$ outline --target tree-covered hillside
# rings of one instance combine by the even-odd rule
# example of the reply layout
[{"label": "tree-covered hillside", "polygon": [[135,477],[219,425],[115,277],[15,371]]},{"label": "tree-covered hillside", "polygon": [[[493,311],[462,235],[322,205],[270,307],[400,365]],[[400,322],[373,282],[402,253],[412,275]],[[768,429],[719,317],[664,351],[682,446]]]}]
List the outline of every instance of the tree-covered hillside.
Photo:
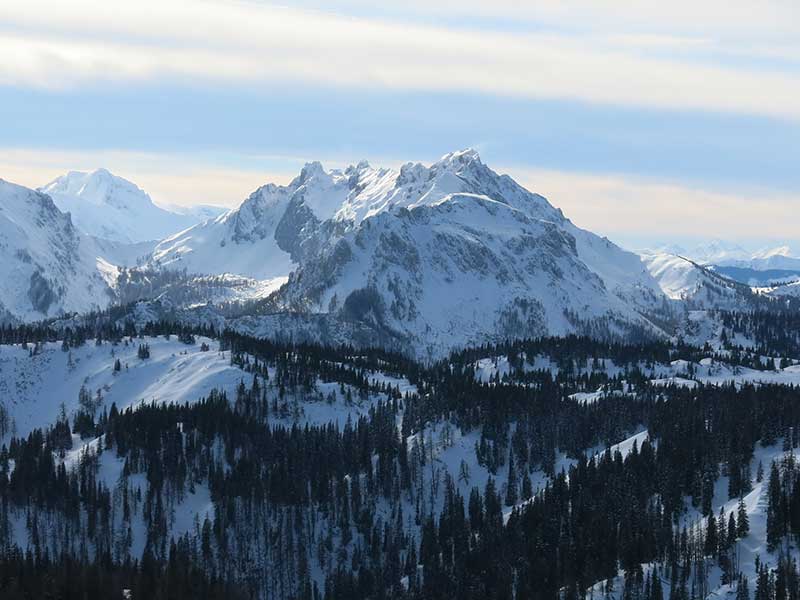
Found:
[{"label": "tree-covered hillside", "polygon": [[709,593],[755,593],[759,600],[782,600],[797,595],[796,538],[800,531],[800,486],[794,454],[800,439],[800,367],[791,357],[763,356],[756,349],[663,342],[629,345],[579,338],[546,338],[466,350],[432,365],[384,351],[273,342],[234,333],[154,323],[142,328],[99,320],[97,326],[54,331],[45,327],[1,329],[0,584],[4,597],[121,597],[125,589],[135,597],[322,598],[571,598],[591,594],[642,599],[705,597]]}]

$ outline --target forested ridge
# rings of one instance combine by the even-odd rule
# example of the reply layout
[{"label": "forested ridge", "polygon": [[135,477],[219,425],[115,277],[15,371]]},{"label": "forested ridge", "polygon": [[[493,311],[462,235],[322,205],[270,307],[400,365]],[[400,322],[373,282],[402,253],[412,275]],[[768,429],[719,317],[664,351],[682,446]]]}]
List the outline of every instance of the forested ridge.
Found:
[{"label": "forested ridge", "polygon": [[[736,593],[763,600],[798,597],[794,543],[800,533],[800,480],[791,450],[800,442],[800,390],[788,384],[653,384],[648,369],[682,359],[692,365],[705,358],[760,370],[781,369],[781,360],[744,350],[699,348],[680,343],[615,344],[576,337],[532,340],[463,351],[439,363],[423,365],[394,353],[271,342],[228,331],[182,327],[163,322],[138,329],[132,325],[76,328],[61,336],[45,328],[3,328],[0,342],[25,346],[31,355],[56,340],[65,354],[86,344],[136,347],[138,361],[151,361],[151,338],[175,335],[187,348],[221,354],[242,373],[235,391],[215,390],[189,403],[147,402],[123,408],[82,398],[81,409],[25,436],[8,435],[0,453],[0,586],[4,597],[120,597],[125,588],[135,597],[322,598],[570,598],[599,593],[634,599],[704,598],[715,572]],[[738,566],[741,540],[750,534],[742,499],[761,481],[768,485],[767,542],[775,560],[759,562],[756,580],[745,581]],[[335,411],[355,404],[363,408],[358,417],[322,422],[304,418],[306,408]],[[193,523],[176,535],[179,516],[206,496],[210,510],[194,512]],[[481,379],[477,361],[506,360],[508,371]],[[783,458],[764,465],[756,461],[757,449],[779,444]],[[734,509],[718,513],[713,501],[720,480]],[[624,450],[611,446],[644,429],[649,433]],[[574,394],[606,390],[590,403]],[[120,473],[110,480],[104,473],[115,464]]]}]

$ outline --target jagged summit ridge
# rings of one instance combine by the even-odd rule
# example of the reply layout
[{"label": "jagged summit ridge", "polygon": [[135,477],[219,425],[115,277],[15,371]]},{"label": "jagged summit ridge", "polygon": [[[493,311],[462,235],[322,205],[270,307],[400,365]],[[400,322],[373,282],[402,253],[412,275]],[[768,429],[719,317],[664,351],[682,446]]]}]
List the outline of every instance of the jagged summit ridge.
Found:
[{"label": "jagged summit ridge", "polygon": [[287,283],[269,300],[267,310],[326,314],[370,324],[387,336],[413,347],[432,346],[438,351],[478,339],[488,340],[584,330],[589,320],[609,331],[656,329],[646,316],[665,297],[638,257],[589,232],[577,228],[542,196],[528,191],[506,175],[500,175],[483,163],[474,149],[450,153],[430,165],[407,163],[398,169],[377,168],[364,161],[341,170],[327,170],[318,163],[308,163],[287,186],[264,185],[226,216],[190,229],[159,244],[153,254],[152,265],[199,272],[230,273],[261,279],[288,277]]},{"label": "jagged summit ridge", "polygon": [[[244,255],[239,265],[236,260],[230,264],[230,271],[258,278],[276,276],[274,261],[252,259],[247,256],[253,243],[262,242],[271,245],[269,240],[289,230],[310,234],[318,224],[329,220],[337,222],[340,228],[358,227],[363,221],[386,211],[409,210],[448,201],[457,194],[489,199],[509,205],[534,218],[541,218],[557,222],[565,221],[562,212],[550,205],[544,197],[527,191],[507,176],[500,176],[483,164],[475,150],[465,150],[446,155],[428,167],[418,163],[407,163],[399,169],[373,168],[366,160],[343,169],[326,170],[319,162],[308,162],[288,185],[265,184],[249,196],[238,209],[211,223],[200,226],[169,239],[159,245],[154,253],[155,262],[163,265],[186,266],[193,271],[205,264],[217,264],[212,253],[203,249],[235,243]],[[282,252],[291,254],[288,240],[274,245]],[[277,266],[285,271],[286,261],[282,260]],[[276,252],[273,246],[266,258]],[[282,220],[285,227],[277,228]]]}]

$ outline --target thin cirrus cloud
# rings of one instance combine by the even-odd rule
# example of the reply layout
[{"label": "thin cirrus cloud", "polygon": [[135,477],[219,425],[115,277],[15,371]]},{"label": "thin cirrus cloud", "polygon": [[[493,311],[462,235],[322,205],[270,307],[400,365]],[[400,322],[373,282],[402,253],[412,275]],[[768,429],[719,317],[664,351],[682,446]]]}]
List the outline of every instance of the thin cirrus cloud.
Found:
[{"label": "thin cirrus cloud", "polygon": [[[567,99],[604,104],[761,115],[792,120],[800,120],[800,79],[791,65],[776,64],[743,66],[706,58],[696,52],[698,39],[649,31],[638,33],[636,10],[618,31],[570,30],[559,28],[577,9],[575,3],[543,3],[541,11],[530,11],[531,18],[544,20],[545,26],[525,31],[504,31],[472,24],[467,27],[382,16],[366,16],[238,2],[154,1],[100,5],[84,0],[67,3],[9,0],[0,5],[0,84],[31,87],[68,88],[96,83],[117,83],[168,80],[204,84],[235,83],[268,87],[296,83],[428,91],[461,91],[537,99]],[[778,52],[761,34],[746,40],[755,50]],[[781,21],[777,10],[757,19],[764,28]],[[722,21],[723,25],[745,21],[741,9]],[[698,44],[703,47],[719,43],[717,38]],[[784,23],[779,31],[790,33],[793,26]],[[796,49],[790,42],[787,51],[790,59]]]},{"label": "thin cirrus cloud", "polygon": [[593,174],[513,167],[507,170],[521,184],[546,196],[579,226],[607,236],[630,247],[642,247],[667,240],[680,238],[701,240],[710,238],[735,239],[745,244],[756,245],[771,240],[800,240],[796,225],[800,197],[795,194],[760,188],[729,190],[710,189],[667,181],[614,174]]},{"label": "thin cirrus cloud", "polygon": [[[620,0],[558,0],[554,1],[498,0],[487,2],[480,0],[404,0],[403,9],[421,14],[449,17],[455,15],[495,19],[513,19],[564,27],[590,29],[607,28],[656,32],[663,31],[695,33],[699,32],[706,36],[732,35],[750,37],[762,35],[773,37],[777,34],[793,34],[800,31],[800,24],[795,17],[800,16],[800,9],[794,0],[764,0],[755,4],[750,0],[706,0],[699,2],[692,0],[638,0],[634,2],[624,2]],[[367,10],[377,5],[366,0],[341,0],[340,4],[354,9]],[[326,3],[307,0],[306,6],[324,7]]]}]

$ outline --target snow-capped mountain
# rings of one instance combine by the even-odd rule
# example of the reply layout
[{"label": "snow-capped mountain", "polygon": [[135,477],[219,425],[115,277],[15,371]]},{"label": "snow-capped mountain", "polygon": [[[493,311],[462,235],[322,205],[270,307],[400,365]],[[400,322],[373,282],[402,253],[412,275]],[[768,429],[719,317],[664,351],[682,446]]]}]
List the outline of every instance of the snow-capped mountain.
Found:
[{"label": "snow-capped mountain", "polygon": [[683,256],[699,264],[741,268],[761,271],[772,270],[791,270],[800,269],[800,253],[794,251],[790,245],[786,244],[765,247],[755,251],[750,251],[737,244],[719,240],[713,240],[706,243],[699,244],[691,248],[686,248],[679,245],[668,244],[639,251],[643,255],[657,255],[661,254]]},{"label": "snow-capped mountain", "polygon": [[663,291],[669,298],[686,302],[690,308],[732,308],[743,307],[755,299],[748,286],[718,274],[710,268],[683,256],[665,253],[641,254],[642,260]]},{"label": "snow-capped mountain", "polygon": [[723,252],[699,260],[705,264],[712,264],[718,266],[751,269],[756,271],[779,270],[800,270],[800,257],[788,244],[775,247],[766,247],[753,252],[742,251],[732,252]]},{"label": "snow-capped mountain", "polygon": [[116,268],[100,259],[92,238],[81,234],[73,225],[69,216],[59,210],[48,195],[0,179],[0,274],[3,284],[0,288],[0,320],[34,320],[73,311],[86,311],[107,306],[114,296],[109,285]]},{"label": "snow-capped mountain", "polygon": [[269,184],[258,189],[237,209],[195,226],[166,239],[157,245],[152,255],[152,264],[172,269],[183,268],[193,273],[216,274],[227,273],[262,279],[285,276],[297,265],[277,241],[280,236],[277,230],[287,211],[289,200],[301,185],[296,180],[286,187]]},{"label": "snow-capped mountain", "polygon": [[686,253],[688,257],[701,264],[730,264],[736,261],[747,260],[751,257],[751,253],[738,244],[732,243],[717,239],[698,245]]},{"label": "snow-capped mountain", "polygon": [[159,240],[205,220],[219,215],[223,210],[215,207],[203,206],[178,211],[174,209],[169,210],[156,205],[147,193],[133,183],[104,169],[98,169],[91,172],[72,171],[54,180],[38,190],[51,196],[60,210],[70,213],[76,228],[93,236],[114,242],[131,243]]},{"label": "snow-capped mountain", "polygon": [[[25,273],[28,289],[18,282],[2,300],[6,314],[24,320],[149,298],[162,300],[174,310],[220,302],[244,302],[233,328],[262,336],[305,338],[318,341],[384,343],[418,355],[439,356],[457,347],[512,338],[568,334],[657,336],[673,333],[682,305],[700,309],[749,307],[761,297],[745,286],[688,257],[662,253],[639,256],[576,226],[544,198],[485,166],[473,150],[451,153],[429,166],[410,162],[398,169],[373,168],[365,161],[342,170],[326,170],[318,163],[308,163],[288,186],[268,184],[255,191],[239,207],[156,242],[125,243],[82,234],[45,194],[6,184],[18,195],[37,199],[70,234],[65,236],[35,230],[43,224],[29,216],[22,220],[44,241],[20,243],[9,254],[11,262],[41,255]],[[94,218],[109,211],[129,228],[140,227],[146,211],[158,212],[149,222],[164,225],[163,212],[138,187],[103,170],[88,174],[70,174],[46,187],[59,198],[72,197]],[[735,251],[712,243],[704,255],[718,257]],[[761,255],[764,260],[789,256],[788,248]],[[119,270],[139,264],[142,269]]]},{"label": "snow-capped mountain", "polygon": [[756,270],[800,270],[800,254],[787,245],[777,247],[763,249],[753,254],[753,255],[746,266]]},{"label": "snow-capped mountain", "polygon": [[333,314],[345,320],[367,322],[412,346],[442,350],[471,341],[578,331],[597,326],[616,332],[631,328],[654,331],[647,315],[660,307],[664,294],[638,257],[591,233],[577,228],[543,197],[525,190],[510,178],[488,169],[473,150],[451,153],[429,167],[408,163],[398,170],[373,168],[366,161],[342,170],[325,171],[319,163],[309,163],[288,186],[266,185],[254,192],[239,209],[162,241],[153,254],[153,264],[195,272],[230,273],[263,279],[290,275],[288,283],[269,300],[268,310]]}]

